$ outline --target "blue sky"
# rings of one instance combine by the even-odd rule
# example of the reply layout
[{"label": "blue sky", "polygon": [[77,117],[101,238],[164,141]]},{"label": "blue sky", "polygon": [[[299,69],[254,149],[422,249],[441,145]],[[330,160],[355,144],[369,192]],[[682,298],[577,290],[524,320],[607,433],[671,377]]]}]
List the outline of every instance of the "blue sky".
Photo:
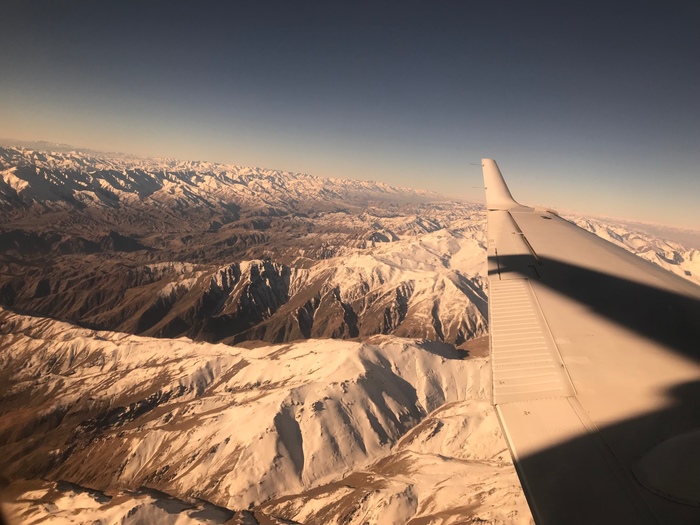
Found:
[{"label": "blue sky", "polygon": [[700,229],[700,5],[692,1],[558,2],[519,1],[361,2],[119,2],[4,0],[0,43],[0,136],[30,140],[47,140],[103,150],[260,166],[334,177],[372,179],[476,199],[483,198],[479,158],[496,157],[516,198],[523,202]]}]

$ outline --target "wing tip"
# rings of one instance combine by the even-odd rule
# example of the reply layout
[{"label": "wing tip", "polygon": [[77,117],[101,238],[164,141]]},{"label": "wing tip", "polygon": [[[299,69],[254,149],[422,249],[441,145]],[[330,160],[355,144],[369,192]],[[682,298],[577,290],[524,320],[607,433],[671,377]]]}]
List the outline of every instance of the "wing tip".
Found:
[{"label": "wing tip", "polygon": [[482,158],[482,166],[486,195],[487,208],[490,210],[506,210],[522,206],[518,202],[514,200],[507,186],[495,159],[489,158]]}]

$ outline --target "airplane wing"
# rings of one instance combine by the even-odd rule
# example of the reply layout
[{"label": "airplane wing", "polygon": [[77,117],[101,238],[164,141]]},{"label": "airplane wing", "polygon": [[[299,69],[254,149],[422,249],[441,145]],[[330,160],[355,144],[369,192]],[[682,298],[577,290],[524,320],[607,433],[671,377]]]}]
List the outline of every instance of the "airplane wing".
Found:
[{"label": "airplane wing", "polygon": [[562,524],[669,524],[700,523],[700,287],[638,257],[562,219],[551,211],[523,206],[513,199],[494,159],[481,160],[486,188],[488,231],[489,312],[491,337],[493,399],[535,520],[539,525]]}]

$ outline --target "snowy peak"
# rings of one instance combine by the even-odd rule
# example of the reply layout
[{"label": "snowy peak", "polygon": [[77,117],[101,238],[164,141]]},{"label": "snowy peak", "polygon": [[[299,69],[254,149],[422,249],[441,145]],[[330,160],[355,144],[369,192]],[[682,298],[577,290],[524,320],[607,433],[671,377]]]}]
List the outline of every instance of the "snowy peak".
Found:
[{"label": "snowy peak", "polygon": [[80,209],[86,206],[104,207],[149,206],[159,207],[166,205],[180,210],[196,206],[222,211],[231,205],[269,208],[271,212],[288,213],[301,203],[334,203],[338,205],[373,199],[417,202],[438,199],[432,192],[393,187],[378,182],[325,179],[309,175],[256,168],[249,168],[205,162],[109,157],[103,157],[77,152],[46,152],[15,148],[0,148],[0,204],[4,205],[5,211],[14,206],[31,207],[43,206],[39,211],[56,210],[62,207]]},{"label": "snowy peak", "polygon": [[678,242],[660,237],[644,231],[643,226],[637,227],[630,226],[611,219],[593,218],[586,218],[578,216],[569,216],[566,218],[580,227],[657,265],[696,284],[700,285],[700,250],[686,246]]}]

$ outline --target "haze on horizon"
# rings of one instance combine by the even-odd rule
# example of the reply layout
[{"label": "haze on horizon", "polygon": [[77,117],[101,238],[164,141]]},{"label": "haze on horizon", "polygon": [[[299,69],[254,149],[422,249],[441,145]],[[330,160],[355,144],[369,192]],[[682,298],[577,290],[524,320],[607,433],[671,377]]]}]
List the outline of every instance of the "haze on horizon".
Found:
[{"label": "haze on horizon", "polygon": [[100,150],[267,167],[330,177],[370,179],[474,199],[483,199],[480,158],[496,157],[516,199],[522,202],[690,228],[700,229],[700,100],[699,96],[700,6],[688,0],[676,0],[662,4],[648,1],[564,5],[553,2],[462,2],[246,3],[122,2],[109,4],[72,1],[57,3],[13,0],[4,5],[5,27],[0,37],[0,136],[24,140],[47,140]]}]

